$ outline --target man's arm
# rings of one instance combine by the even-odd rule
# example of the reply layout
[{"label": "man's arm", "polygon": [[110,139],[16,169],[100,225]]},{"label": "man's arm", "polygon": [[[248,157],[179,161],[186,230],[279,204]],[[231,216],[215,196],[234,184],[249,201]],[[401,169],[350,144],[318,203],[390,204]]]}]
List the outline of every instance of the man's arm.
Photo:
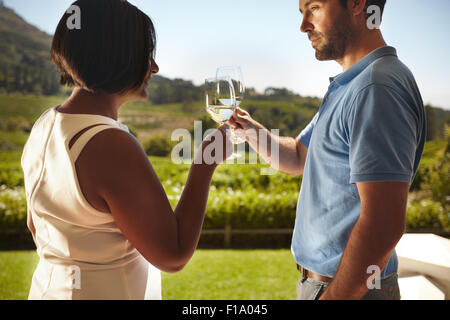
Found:
[{"label": "man's arm", "polygon": [[366,182],[357,184],[361,200],[361,214],[350,235],[335,277],[320,299],[360,299],[368,292],[367,280],[372,274],[367,272],[369,266],[378,266],[381,272],[384,269],[396,245],[404,233],[406,209],[409,184],[405,182]]},{"label": "man's arm", "polygon": [[[233,116],[229,121],[230,126],[245,131],[246,135],[246,140],[253,149],[274,169],[287,174],[294,175],[299,175],[303,173],[308,148],[302,144],[299,140],[291,137],[281,137],[274,135],[261,124],[256,121],[244,110],[237,108]],[[277,152],[272,154],[272,151]]]}]

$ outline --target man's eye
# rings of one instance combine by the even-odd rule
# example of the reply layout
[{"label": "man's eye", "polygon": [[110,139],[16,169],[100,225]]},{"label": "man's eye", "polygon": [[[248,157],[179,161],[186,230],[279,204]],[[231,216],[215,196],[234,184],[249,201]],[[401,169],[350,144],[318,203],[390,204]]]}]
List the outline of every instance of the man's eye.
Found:
[{"label": "man's eye", "polygon": [[311,11],[314,11],[320,7],[317,6],[313,6],[312,8],[311,6]]}]

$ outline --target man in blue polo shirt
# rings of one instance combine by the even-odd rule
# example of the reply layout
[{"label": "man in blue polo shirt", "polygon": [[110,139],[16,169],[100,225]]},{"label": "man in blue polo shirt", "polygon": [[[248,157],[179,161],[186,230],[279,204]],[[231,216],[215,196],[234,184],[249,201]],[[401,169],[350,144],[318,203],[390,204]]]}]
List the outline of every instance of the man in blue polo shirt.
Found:
[{"label": "man in blue polo shirt", "polygon": [[300,134],[297,139],[275,136],[240,108],[229,122],[232,127],[248,130],[266,130],[268,138],[267,146],[279,145],[278,163],[261,147],[266,145],[256,138],[246,138],[250,145],[277,170],[290,174],[303,174],[291,250],[302,276],[297,287],[299,299],[400,299],[397,277],[398,260],[394,248],[404,232],[408,191],[416,172],[424,147],[426,124],[422,99],[412,73],[398,58],[395,49],[386,45],[379,29],[371,27],[369,19],[377,20],[368,13],[382,14],[386,0],[300,0],[300,10],[303,15],[301,31],[307,34],[319,60],[335,60],[342,66],[343,72],[330,80],[330,84],[319,110],[311,122]]}]

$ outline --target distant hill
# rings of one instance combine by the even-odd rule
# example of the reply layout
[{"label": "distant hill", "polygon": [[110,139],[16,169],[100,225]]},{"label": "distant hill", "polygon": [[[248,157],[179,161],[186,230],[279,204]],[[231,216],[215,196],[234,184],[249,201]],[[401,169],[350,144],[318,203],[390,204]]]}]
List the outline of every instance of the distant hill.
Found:
[{"label": "distant hill", "polygon": [[50,52],[52,37],[44,32],[26,22],[12,10],[0,4],[0,92],[7,93],[15,92],[20,93],[27,93],[49,95],[55,94],[60,91],[59,80],[59,75],[55,66],[51,63]]},{"label": "distant hill", "polygon": [[13,31],[17,34],[24,36],[49,48],[51,44],[52,40],[52,36],[42,31],[26,22],[11,9],[4,6],[0,5],[0,31],[6,31],[10,32]]},{"label": "distant hill", "polygon": [[[71,90],[63,89],[59,84],[59,74],[55,65],[51,62],[50,52],[52,36],[29,24],[12,10],[4,6],[0,0],[0,94],[9,94],[13,93],[49,96],[63,95]],[[258,93],[252,88],[247,88],[245,100],[243,106],[259,121],[273,128],[280,128],[280,133],[286,135],[294,135],[308,123],[320,105],[321,99],[313,97],[303,97],[284,88],[268,88],[262,93]],[[149,103],[146,103],[144,109],[150,108],[154,109],[154,105],[163,105],[161,112],[170,114],[175,112],[185,117],[191,117],[203,114],[204,110],[203,101],[203,86],[196,86],[192,81],[177,78],[171,79],[156,74],[152,79],[149,86]],[[428,140],[443,138],[444,126],[450,124],[450,112],[442,109],[427,106]],[[155,131],[156,124],[152,123],[147,129]],[[168,106],[174,106],[174,111]],[[137,128],[142,124],[136,123]],[[7,101],[12,102],[8,97]]]}]

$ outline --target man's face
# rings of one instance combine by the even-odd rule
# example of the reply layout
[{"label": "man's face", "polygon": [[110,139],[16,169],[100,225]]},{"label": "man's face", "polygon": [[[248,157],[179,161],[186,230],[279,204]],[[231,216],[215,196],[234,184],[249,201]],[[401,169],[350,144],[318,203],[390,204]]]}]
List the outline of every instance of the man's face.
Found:
[{"label": "man's face", "polygon": [[349,12],[342,7],[339,0],[299,0],[299,4],[300,10],[303,15],[303,19],[300,30],[308,35],[313,47],[316,51],[316,58],[321,61],[328,60],[337,60],[342,58],[345,53],[348,41],[351,35],[350,16]]}]

